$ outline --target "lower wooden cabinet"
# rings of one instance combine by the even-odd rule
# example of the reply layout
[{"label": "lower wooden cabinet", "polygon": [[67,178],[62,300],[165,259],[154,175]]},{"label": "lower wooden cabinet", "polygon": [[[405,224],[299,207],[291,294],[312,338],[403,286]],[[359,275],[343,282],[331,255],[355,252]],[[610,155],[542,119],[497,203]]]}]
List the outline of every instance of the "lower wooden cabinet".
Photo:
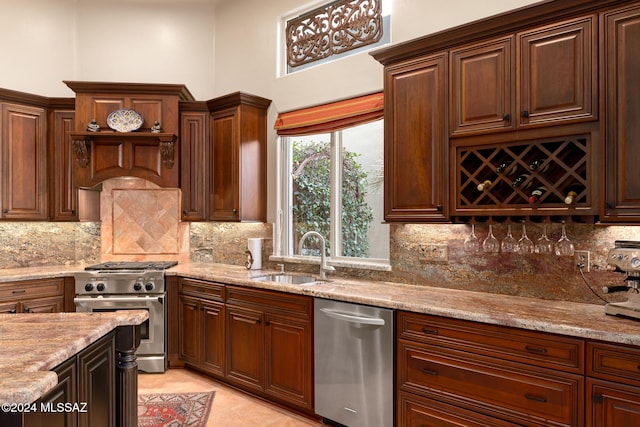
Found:
[{"label": "lower wooden cabinet", "polygon": [[625,426],[635,426],[640,425],[640,348],[613,344],[589,341],[587,345],[587,425],[594,427]]},{"label": "lower wooden cabinet", "polygon": [[65,297],[64,298],[65,278],[54,278],[52,279],[41,279],[2,283],[0,285],[0,313],[56,313],[64,311]]},{"label": "lower wooden cabinet", "polygon": [[[529,426],[582,426],[584,422],[584,376],[581,372],[584,366],[584,347],[579,340],[567,338],[565,343],[561,337],[509,328],[451,319],[450,325],[442,318],[412,313],[400,312],[398,316],[397,373],[397,426],[499,426],[506,425]],[[524,363],[528,354],[532,355],[530,363]],[[473,335],[465,335],[473,329],[477,332]],[[562,366],[563,371],[555,368]]]},{"label": "lower wooden cabinet", "polygon": [[44,396],[34,403],[39,410],[25,414],[23,427],[116,427],[116,387],[115,332],[111,332],[76,355],[64,362],[54,369],[58,376],[58,384]]},{"label": "lower wooden cabinet", "polygon": [[312,301],[310,297],[183,278],[179,282],[179,346],[180,360],[189,366],[255,394],[305,413],[313,414],[313,356]]}]

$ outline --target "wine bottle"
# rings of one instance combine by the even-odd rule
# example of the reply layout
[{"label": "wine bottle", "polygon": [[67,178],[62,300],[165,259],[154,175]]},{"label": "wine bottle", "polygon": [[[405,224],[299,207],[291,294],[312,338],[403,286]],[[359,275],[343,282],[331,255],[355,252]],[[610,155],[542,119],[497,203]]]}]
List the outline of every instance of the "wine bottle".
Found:
[{"label": "wine bottle", "polygon": [[484,191],[489,190],[489,189],[492,185],[493,184],[492,181],[487,179],[488,180],[485,180],[477,186],[477,190],[481,192]]},{"label": "wine bottle", "polygon": [[570,205],[574,203],[575,202],[575,198],[581,193],[584,187],[579,184],[575,183],[570,185],[566,188],[564,193],[565,195],[564,203],[568,205]]},{"label": "wine bottle", "polygon": [[[527,181],[530,176],[529,174],[525,173],[524,173],[516,177],[512,183],[512,188],[517,188],[521,186],[525,181]],[[531,181],[529,181],[529,183],[523,188],[527,188],[530,184],[531,186]]]},{"label": "wine bottle", "polygon": [[536,203],[540,198],[540,197],[548,191],[546,187],[544,186],[540,186],[532,190],[528,199],[529,203]]},{"label": "wine bottle", "polygon": [[497,174],[502,174],[503,172],[506,176],[510,176],[512,175],[516,172],[517,168],[517,164],[516,164],[511,167],[512,161],[510,160],[505,160],[497,166],[496,170],[495,170]]},{"label": "wine bottle", "polygon": [[538,175],[546,172],[549,168],[549,163],[544,164],[544,160],[542,159],[535,159],[529,163],[529,170],[533,171],[537,171]]}]

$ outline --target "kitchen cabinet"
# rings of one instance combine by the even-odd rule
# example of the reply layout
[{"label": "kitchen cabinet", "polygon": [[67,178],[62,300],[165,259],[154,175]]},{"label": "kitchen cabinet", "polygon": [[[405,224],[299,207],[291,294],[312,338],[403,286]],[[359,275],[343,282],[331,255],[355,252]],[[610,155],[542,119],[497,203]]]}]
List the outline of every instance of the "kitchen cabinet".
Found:
[{"label": "kitchen cabinet", "polygon": [[447,418],[458,421],[472,419],[476,424],[463,422],[463,425],[504,425],[543,426],[547,425],[568,426],[581,426],[584,421],[584,344],[582,340],[511,328],[413,313],[398,312],[397,347],[398,426],[416,425],[410,420],[438,418],[442,412]]},{"label": "kitchen cabinet", "polygon": [[29,280],[17,282],[0,283],[0,312],[21,313],[55,313],[64,311],[65,307],[65,278],[55,278],[53,279],[45,279]]},{"label": "kitchen cabinet", "polygon": [[208,134],[209,136],[208,119],[209,113],[205,102],[193,102],[189,103],[180,103],[180,148],[181,178],[180,185],[182,197],[182,221],[202,221],[207,220],[208,182],[209,170],[208,166],[209,152]]},{"label": "kitchen cabinet", "polygon": [[263,393],[271,399],[291,405],[308,412],[313,410],[312,317],[312,299],[306,296],[286,294],[277,292],[228,286],[227,293],[227,378],[234,383]]},{"label": "kitchen cabinet", "polygon": [[640,357],[640,349],[636,347],[588,341],[587,346],[587,405],[587,425],[594,427],[640,425],[640,370],[638,364]]},{"label": "kitchen cabinet", "polygon": [[211,140],[209,198],[209,219],[220,221],[266,221],[266,126],[267,110],[271,102],[270,100],[240,92],[206,101],[210,111],[210,136]]},{"label": "kitchen cabinet", "polygon": [[606,222],[640,222],[640,170],[638,166],[640,147],[640,124],[637,118],[640,113],[640,60],[638,56],[640,49],[640,4],[635,4],[603,13],[601,21],[603,26],[603,49],[602,84],[604,88],[604,102],[606,110],[604,149],[602,153],[604,164],[602,180],[604,181],[604,198],[601,208],[601,221]]},{"label": "kitchen cabinet", "polygon": [[49,185],[51,197],[49,203],[51,214],[51,219],[55,221],[78,221],[78,192],[75,182],[73,171],[75,156],[72,140],[70,135],[74,130],[75,111],[71,109],[56,109],[49,113],[50,132],[49,141],[50,164]]},{"label": "kitchen cabinet", "polygon": [[447,119],[446,108],[447,86],[447,52],[433,55],[414,59],[385,67],[384,87],[385,95],[385,117],[384,178],[385,182],[384,205],[384,216],[386,221],[410,222],[415,221],[448,221],[447,185],[448,163],[447,139],[445,134]]},{"label": "kitchen cabinet", "polygon": [[0,218],[16,220],[48,220],[47,185],[47,118],[45,109],[40,107],[7,103],[0,103]]},{"label": "kitchen cabinet", "polygon": [[180,357],[185,363],[208,373],[220,376],[225,376],[225,324],[224,285],[188,279],[180,279],[179,312],[179,335]]},{"label": "kitchen cabinet", "polygon": [[[116,427],[116,380],[115,333],[111,332],[89,346],[54,369],[58,376],[58,384],[44,396],[34,403],[39,411],[25,413],[24,427]],[[77,405],[78,410],[74,411],[64,410],[64,406],[58,408],[58,404]],[[51,408],[45,412],[40,408]],[[81,408],[85,403],[87,408]]]}]

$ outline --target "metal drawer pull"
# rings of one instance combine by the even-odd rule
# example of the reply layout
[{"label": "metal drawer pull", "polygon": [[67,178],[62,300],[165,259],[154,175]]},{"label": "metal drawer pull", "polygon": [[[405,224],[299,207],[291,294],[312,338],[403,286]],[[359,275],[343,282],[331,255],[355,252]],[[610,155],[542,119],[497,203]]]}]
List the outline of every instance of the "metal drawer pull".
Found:
[{"label": "metal drawer pull", "polygon": [[13,289],[12,294],[21,294],[26,293],[26,290],[24,289],[20,289],[22,290],[14,290]]},{"label": "metal drawer pull", "polygon": [[432,334],[437,334],[440,332],[436,329],[429,329],[425,327],[421,329],[423,333]]},{"label": "metal drawer pull", "polygon": [[527,351],[531,352],[544,354],[547,353],[547,349],[545,348],[539,348],[527,345],[525,348]]},{"label": "metal drawer pull", "polygon": [[525,396],[526,399],[538,402],[545,403],[547,402],[547,399],[543,397],[532,395],[527,393]]},{"label": "metal drawer pull", "polygon": [[421,371],[422,373],[427,375],[436,376],[438,375],[437,371],[430,370],[425,368],[424,367]]}]

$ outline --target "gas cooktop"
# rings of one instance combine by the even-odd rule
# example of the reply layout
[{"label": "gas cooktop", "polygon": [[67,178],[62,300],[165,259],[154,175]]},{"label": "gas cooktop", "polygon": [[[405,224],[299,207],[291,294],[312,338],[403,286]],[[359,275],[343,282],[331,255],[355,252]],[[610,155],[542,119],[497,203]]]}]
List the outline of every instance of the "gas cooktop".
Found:
[{"label": "gas cooktop", "polygon": [[119,261],[111,261],[85,267],[85,270],[103,270],[101,271],[110,270],[114,271],[123,270],[134,270],[138,271],[149,270],[164,270],[169,268],[178,264],[178,261],[141,261],[137,262]]}]

